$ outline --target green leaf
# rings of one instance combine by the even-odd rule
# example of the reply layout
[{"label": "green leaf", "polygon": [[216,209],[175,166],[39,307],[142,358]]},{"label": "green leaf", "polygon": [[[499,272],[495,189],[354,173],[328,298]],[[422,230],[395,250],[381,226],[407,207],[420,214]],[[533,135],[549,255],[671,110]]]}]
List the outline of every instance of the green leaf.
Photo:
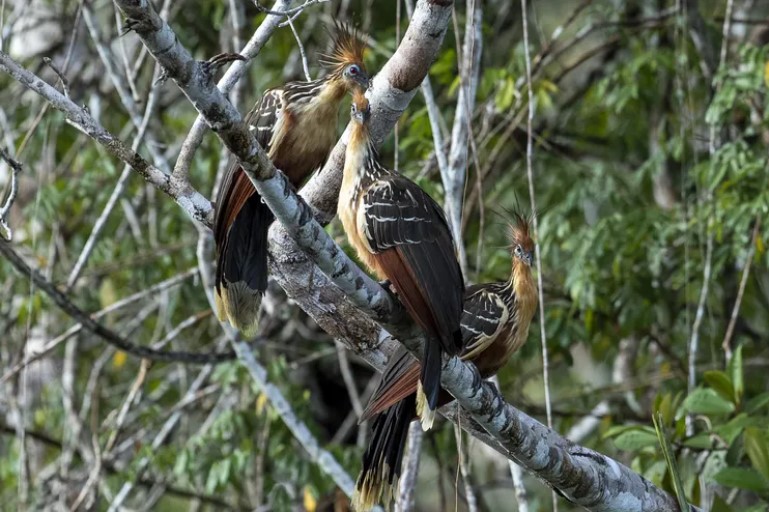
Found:
[{"label": "green leaf", "polygon": [[677,466],[677,462],[672,452],[672,447],[664,427],[661,414],[658,413],[653,415],[654,426],[656,431],[656,435],[658,439],[673,482],[674,490],[679,504],[680,510],[684,511],[690,508],[687,501],[680,473]]},{"label": "green leaf", "polygon": [[717,494],[715,494],[713,503],[711,508],[711,512],[733,512],[733,509]]},{"label": "green leaf", "polygon": [[715,390],[708,388],[698,388],[691,393],[684,401],[682,407],[684,412],[709,415],[728,414],[735,410],[735,405],[731,402],[721,397]]},{"label": "green leaf", "polygon": [[715,482],[728,487],[732,487],[749,490],[757,492],[764,492],[769,491],[769,481],[758,472],[752,469],[735,467],[727,467],[718,472],[713,478]]},{"label": "green leaf", "polygon": [[754,427],[746,427],[744,434],[744,448],[754,468],[760,472],[765,478],[769,479],[769,440],[767,437],[766,432]]},{"label": "green leaf", "polygon": [[709,386],[720,394],[723,398],[736,403],[736,397],[734,388],[732,383],[728,376],[724,372],[717,370],[712,370],[710,371],[706,371],[703,376],[704,380]]},{"label": "green leaf", "polygon": [[764,392],[754,397],[748,401],[745,407],[745,411],[749,414],[754,414],[758,412],[769,404],[769,392]]},{"label": "green leaf", "polygon": [[636,451],[649,446],[655,446],[657,442],[656,436],[653,431],[647,427],[641,427],[628,430],[618,435],[614,441],[617,448],[624,451]]},{"label": "green leaf", "polygon": [[684,446],[697,449],[704,450],[708,450],[713,448],[715,444],[713,438],[712,434],[708,433],[701,433],[691,437],[683,441]]}]

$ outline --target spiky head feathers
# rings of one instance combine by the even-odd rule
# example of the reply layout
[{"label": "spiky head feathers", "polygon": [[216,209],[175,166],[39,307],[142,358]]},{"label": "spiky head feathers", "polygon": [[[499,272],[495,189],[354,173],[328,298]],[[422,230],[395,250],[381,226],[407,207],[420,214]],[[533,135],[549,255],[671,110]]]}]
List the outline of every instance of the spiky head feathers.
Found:
[{"label": "spiky head feathers", "polygon": [[328,67],[334,72],[341,72],[348,66],[353,65],[357,65],[359,69],[365,73],[365,66],[363,60],[363,56],[366,46],[355,28],[346,23],[334,22],[334,28],[329,30],[332,42],[332,47],[329,52],[320,54],[319,62],[323,65]]},{"label": "spiky head feathers", "polygon": [[512,221],[509,225],[509,229],[508,234],[510,239],[513,255],[521,260],[526,264],[531,265],[533,261],[535,246],[534,242],[531,236],[530,227],[530,220],[517,211],[511,212]]}]

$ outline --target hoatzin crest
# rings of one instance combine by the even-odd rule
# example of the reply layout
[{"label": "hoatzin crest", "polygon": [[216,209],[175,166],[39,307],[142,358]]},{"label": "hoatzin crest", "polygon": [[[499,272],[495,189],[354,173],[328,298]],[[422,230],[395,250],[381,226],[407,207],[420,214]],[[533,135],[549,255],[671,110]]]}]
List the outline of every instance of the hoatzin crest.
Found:
[{"label": "hoatzin crest", "polygon": [[[534,245],[529,233],[529,222],[522,216],[514,212],[514,221],[510,228],[510,237],[512,244],[512,271],[508,281],[473,285],[465,293],[461,324],[464,347],[460,358],[474,363],[483,378],[493,376],[526,341],[530,324],[536,310],[537,300],[536,285],[531,273]],[[420,364],[404,347],[393,355],[380,383],[362,416],[361,421],[375,416],[371,440],[363,459],[363,468],[358,478],[354,498],[359,511],[368,510],[383,499],[388,503],[397,487],[409,424],[415,417]],[[453,398],[443,390],[438,404],[448,403]]]},{"label": "hoatzin crest", "polygon": [[[347,148],[342,186],[340,191],[338,212],[349,241],[362,262],[381,279],[388,279],[408,313],[426,335],[423,363],[417,377],[424,390],[424,419],[436,408],[440,392],[442,354],[455,355],[462,350],[460,323],[464,290],[462,273],[457,261],[450,231],[443,210],[428,194],[412,181],[380,164],[368,134],[369,104],[362,92],[355,91],[351,110],[352,126]],[[411,407],[408,420],[402,415],[394,422],[407,425],[414,413]],[[364,494],[358,504],[367,502]],[[405,437],[391,442],[402,443]]]},{"label": "hoatzin crest", "polygon": [[[338,23],[334,31],[332,52],[322,57],[330,72],[319,80],[290,82],[281,87],[268,90],[248,115],[246,121],[276,167],[285,173],[294,187],[298,187],[305,178],[324,163],[337,138],[338,109],[346,93],[355,90],[366,90],[369,80],[363,61],[364,45],[353,30]],[[227,320],[247,337],[256,335],[259,308],[267,283],[267,233],[274,216],[236,162],[228,168],[216,201],[214,232],[217,254],[215,293],[217,315],[221,321]]]}]

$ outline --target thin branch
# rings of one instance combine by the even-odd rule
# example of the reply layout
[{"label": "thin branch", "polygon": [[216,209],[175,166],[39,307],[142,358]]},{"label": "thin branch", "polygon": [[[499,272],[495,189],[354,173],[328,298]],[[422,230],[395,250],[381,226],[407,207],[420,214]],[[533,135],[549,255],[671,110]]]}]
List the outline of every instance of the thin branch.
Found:
[{"label": "thin branch", "polygon": [[54,88],[32,73],[22,67],[7,54],[0,52],[0,69],[10,75],[24,86],[45,98],[51,106],[64,113],[68,120],[101,145],[113,156],[130,166],[148,182],[174,199],[189,216],[205,225],[210,226],[212,210],[210,201],[189,186],[182,188],[172,183],[170,176],[148,162],[138,154],[130,149],[120,140],[110,133],[84,109],[78,106]]},{"label": "thin branch", "polygon": [[359,419],[363,412],[363,406],[355,381],[344,344],[339,341],[335,341],[340,370],[354,411]]},{"label": "thin branch", "polygon": [[292,32],[295,38],[300,54],[304,74],[307,81],[312,81],[311,75],[309,70],[308,61],[305,50],[304,46],[290,16],[286,18]]},{"label": "thin branch", "polygon": [[516,498],[517,510],[519,512],[529,512],[529,499],[528,492],[523,481],[523,472],[521,468],[516,462],[509,460],[508,462]]},{"label": "thin branch", "polygon": [[461,476],[465,492],[465,498],[468,512],[478,512],[478,507],[477,498],[470,479],[470,474],[467,461],[467,448],[463,442],[463,438],[460,421],[454,425],[454,430],[458,459],[458,469]]},{"label": "thin branch", "polygon": [[395,508],[395,512],[409,512],[414,509],[415,503],[415,490],[419,471],[422,442],[424,433],[418,421],[414,421],[409,425],[408,436],[401,477],[400,477],[398,493]]},{"label": "thin branch", "polygon": [[[688,345],[688,372],[687,385],[688,393],[691,394],[696,386],[697,382],[696,375],[696,365],[699,348],[699,337],[701,325],[704,318],[706,303],[709,292],[710,280],[712,269],[712,263],[714,236],[713,229],[709,226],[705,227],[709,232],[707,236],[705,259],[703,273],[703,282],[693,323],[691,336]],[[694,419],[692,415],[687,415],[686,422],[686,427],[687,435],[693,435],[694,431]]]},{"label": "thin branch", "polygon": [[[248,60],[244,62],[234,62],[216,85],[223,94],[228,94],[246,72],[248,61],[256,57],[277,27],[284,14],[275,14],[269,13],[239,54]],[[172,173],[175,181],[183,183],[188,182],[189,171],[196,151],[203,139],[207,126],[202,115],[198,115],[182,145]],[[293,0],[276,0],[273,9],[278,13],[286,10],[291,4]]]},{"label": "thin branch", "polygon": [[110,344],[125,352],[148,359],[167,362],[178,362],[194,364],[212,364],[230,361],[236,358],[236,354],[232,352],[212,353],[195,353],[157,350],[147,347],[136,345],[121,337],[117,333],[92,319],[90,315],[72,303],[66,295],[57,289],[36,270],[29,267],[11,246],[9,242],[0,239],[0,251],[19,273],[26,277],[50,297],[56,305],[72,318],[82,325],[84,329],[100,337]]},{"label": "thin branch", "polygon": [[0,236],[6,240],[11,241],[13,233],[8,223],[7,217],[18,193],[18,176],[21,172],[23,168],[22,164],[11,157],[5,148],[0,147],[0,158],[8,164],[11,169],[9,190],[5,200],[0,209],[0,229],[2,232]]},{"label": "thin branch", "polygon": [[[446,172],[442,174],[447,212],[458,253],[458,258],[463,272],[467,274],[467,256],[462,239],[462,216],[464,192],[467,171],[468,147],[473,135],[471,121],[476,99],[476,94],[479,80],[482,45],[482,0],[471,0],[467,2],[466,22],[464,32],[464,41],[459,65],[460,77],[460,84],[451,135],[451,141]],[[436,153],[440,150],[441,146],[436,146]],[[459,36],[457,32],[456,39],[459,45]]]},{"label": "thin branch", "polygon": [[542,357],[543,361],[543,376],[548,427],[552,427],[552,414],[549,379],[549,367],[547,346],[542,277],[543,272],[540,248],[541,244],[538,238],[538,217],[536,205],[536,197],[534,188],[533,165],[533,123],[535,107],[532,88],[532,80],[528,33],[527,10],[527,0],[521,0],[524,49],[526,69],[526,76],[528,103],[526,164],[529,194],[532,216],[534,237],[536,241],[535,249],[536,257],[539,306],[539,313]]},{"label": "thin branch", "polygon": [[260,4],[258,0],[254,0],[254,4],[259,11],[268,14],[276,16],[284,16],[289,17],[300,13],[306,8],[315,4],[324,3],[331,0],[308,0],[302,5],[294,8],[282,10],[276,8],[272,9],[268,9],[264,7]]},{"label": "thin branch", "polygon": [[234,347],[242,364],[246,367],[253,380],[257,383],[261,392],[265,394],[272,406],[280,416],[285,425],[308,453],[313,461],[328,475],[332,478],[334,482],[348,497],[352,496],[354,485],[352,478],[336,460],[331,453],[321,448],[317,440],[311,433],[304,423],[297,418],[290,404],[276,386],[268,381],[266,371],[256,360],[250,346],[243,342],[235,342]]},{"label": "thin branch", "polygon": [[756,248],[756,241],[759,233],[761,222],[761,218],[757,217],[755,221],[750,243],[737,294],[730,318],[722,344],[727,364],[731,359],[732,355],[731,344],[731,339],[734,332],[742,301],[747,284]]}]

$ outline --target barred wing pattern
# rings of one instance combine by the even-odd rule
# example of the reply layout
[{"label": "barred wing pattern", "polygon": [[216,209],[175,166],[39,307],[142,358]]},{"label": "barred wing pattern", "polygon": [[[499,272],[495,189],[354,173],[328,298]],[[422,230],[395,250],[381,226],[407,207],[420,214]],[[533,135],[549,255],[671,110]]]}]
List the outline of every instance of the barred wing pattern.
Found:
[{"label": "barred wing pattern", "polygon": [[[234,157],[232,157],[217,197],[215,213],[214,234],[217,251],[217,264],[215,282],[215,294],[217,305],[217,315],[221,321],[226,319],[247,337],[252,337],[256,334],[261,297],[267,285],[267,229],[273,219],[272,213],[258,195],[253,185]],[[282,89],[273,89],[266,92],[257,105],[247,116],[246,120],[260,145],[269,152],[275,128],[281,117],[284,107]]]},{"label": "barred wing pattern", "polygon": [[[215,240],[218,247],[223,247],[228,230],[235,220],[246,201],[255,191],[254,187],[239,166],[236,158],[232,157],[222,182],[216,201],[214,232]],[[266,91],[260,100],[247,115],[245,120],[259,143],[265,151],[269,152],[274,128],[283,111],[284,105],[282,89],[277,88]]]},{"label": "barred wing pattern", "polygon": [[459,326],[464,288],[462,273],[455,255],[453,243],[443,211],[427,193],[405,177],[395,174],[381,174],[366,189],[358,215],[362,230],[375,261],[390,280],[403,304],[414,320],[425,332],[427,337],[420,377],[428,410],[434,410],[439,400],[442,352],[453,356],[462,349],[462,339]]},{"label": "barred wing pattern", "polygon": [[[444,343],[454,336],[453,327],[457,325],[462,310],[463,282],[462,274],[455,255],[453,243],[445,216],[439,205],[420,187],[405,177],[398,175],[388,175],[380,178],[368,187],[362,201],[364,230],[370,248],[375,254],[394,249],[398,256],[391,255],[386,261],[395,263],[398,268],[392,268],[388,275],[408,308],[411,301],[417,311],[410,311],[416,322],[428,320],[428,325],[421,325],[430,334],[439,336],[446,352],[453,355],[461,349],[462,344],[458,334],[452,343]],[[399,286],[396,282],[410,280],[419,290],[412,290],[421,296],[411,297],[411,286]],[[423,302],[429,311],[418,311]],[[404,271],[409,275],[398,275],[398,271]]]},{"label": "barred wing pattern", "polygon": [[484,351],[496,338],[507,322],[509,317],[508,308],[501,294],[500,285],[495,283],[490,285],[474,285],[467,290],[460,325],[465,346],[463,351],[462,358],[471,360]]}]

